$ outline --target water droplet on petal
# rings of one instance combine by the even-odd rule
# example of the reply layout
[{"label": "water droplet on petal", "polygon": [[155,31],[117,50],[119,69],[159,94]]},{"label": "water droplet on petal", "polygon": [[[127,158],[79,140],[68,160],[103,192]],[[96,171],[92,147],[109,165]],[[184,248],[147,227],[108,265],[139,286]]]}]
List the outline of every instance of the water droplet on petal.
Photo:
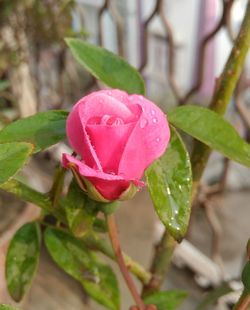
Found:
[{"label": "water droplet on petal", "polygon": [[156,111],[155,113],[155,110],[152,109],[151,112],[152,115],[155,115]]},{"label": "water droplet on petal", "polygon": [[160,142],[160,138],[158,136],[156,139],[157,144],[158,143]]},{"label": "water droplet on petal", "polygon": [[153,118],[152,122],[153,120],[153,123],[157,123],[158,121],[158,119],[157,118]]},{"label": "water droplet on petal", "polygon": [[140,126],[141,128],[145,128],[146,127],[148,123],[147,119],[143,118],[142,118],[140,122]]}]

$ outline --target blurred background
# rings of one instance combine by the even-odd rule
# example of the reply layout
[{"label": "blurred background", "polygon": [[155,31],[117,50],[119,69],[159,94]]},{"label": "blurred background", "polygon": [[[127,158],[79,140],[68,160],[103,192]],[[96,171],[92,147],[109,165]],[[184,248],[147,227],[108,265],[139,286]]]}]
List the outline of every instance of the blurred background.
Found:
[{"label": "blurred background", "polygon": [[[102,86],[74,61],[64,42],[65,37],[79,37],[106,48],[124,57],[141,72],[146,82],[147,96],[157,103],[166,112],[173,106],[189,103],[207,106],[212,96],[216,78],[220,75],[240,26],[248,0],[103,0],[0,0],[0,128],[19,118],[50,109],[69,109],[82,96]],[[189,291],[189,297],[180,309],[208,309],[210,307],[197,308],[205,295],[226,281],[236,288],[241,288],[240,275],[244,259],[245,246],[250,234],[250,221],[249,200],[250,174],[248,169],[227,160],[217,153],[213,153],[203,179],[201,194],[194,207],[187,239],[176,250],[174,261],[166,277],[165,288],[180,288]],[[143,189],[132,201],[124,203],[117,214],[123,248],[133,257],[148,267],[152,258],[153,246],[160,238],[163,229],[155,214],[147,192]],[[102,308],[88,301],[81,288],[58,269],[44,251],[36,279],[29,295],[21,306],[26,310],[37,309],[88,309],[97,310]],[[0,302],[10,302],[4,283],[4,255],[9,239],[21,224],[37,216],[40,212],[33,206],[25,204],[2,192],[0,196]],[[245,139],[250,140],[250,55],[249,55],[226,116]],[[44,191],[50,189],[52,169],[57,166],[62,152],[68,146],[63,143],[35,156],[25,170],[24,175],[38,189]],[[229,309],[237,298],[237,294],[229,294],[209,309]],[[122,309],[127,310],[132,300],[126,288],[121,284],[124,303]],[[191,141],[186,141],[191,148]]]}]

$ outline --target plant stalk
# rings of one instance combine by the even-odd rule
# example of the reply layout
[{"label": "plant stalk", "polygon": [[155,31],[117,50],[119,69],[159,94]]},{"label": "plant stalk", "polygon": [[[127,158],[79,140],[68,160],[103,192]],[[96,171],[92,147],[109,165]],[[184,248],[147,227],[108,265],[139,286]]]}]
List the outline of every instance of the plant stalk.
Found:
[{"label": "plant stalk", "polygon": [[145,296],[157,291],[158,291],[162,284],[164,280],[164,277],[170,265],[172,256],[173,253],[176,245],[176,242],[172,236],[166,231],[165,231],[160,242],[155,247],[155,252],[153,261],[151,267],[151,272],[152,276],[149,283],[143,286],[142,296]]},{"label": "plant stalk", "polygon": [[110,214],[106,216],[109,233],[109,235],[111,242],[116,258],[118,264],[121,272],[133,297],[138,308],[138,310],[145,310],[145,306],[143,301],[140,296],[135,285],[127,268],[125,264],[125,262],[122,253],[118,236],[117,227],[116,228],[115,218],[113,214]]},{"label": "plant stalk", "polygon": [[243,292],[239,300],[235,306],[234,306],[233,310],[249,310],[250,308],[250,294],[248,292],[244,291]]},{"label": "plant stalk", "polygon": [[[245,15],[239,32],[235,40],[234,45],[232,49],[223,71],[221,75],[217,80],[215,90],[209,108],[221,115],[224,115],[234,91],[238,80],[242,71],[247,53],[249,49],[250,45],[250,0],[248,2]],[[192,154],[191,159],[192,164],[193,182],[193,198],[195,198],[199,184],[201,178],[207,164],[209,157],[212,152],[210,148],[199,141],[195,140]]]}]

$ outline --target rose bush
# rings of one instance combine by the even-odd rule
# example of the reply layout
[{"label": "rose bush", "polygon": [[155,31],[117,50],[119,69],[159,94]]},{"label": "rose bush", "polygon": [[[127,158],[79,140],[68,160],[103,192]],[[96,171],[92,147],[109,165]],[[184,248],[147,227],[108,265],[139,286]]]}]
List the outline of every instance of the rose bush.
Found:
[{"label": "rose bush", "polygon": [[170,136],[170,131],[166,117],[162,111],[152,102],[140,95],[128,95],[126,92],[118,90],[101,90],[84,97],[75,105],[68,117],[66,127],[67,135],[70,145],[78,156],[77,157],[67,154],[63,154],[63,167],[71,169],[81,186],[85,190],[91,198],[101,201],[112,201],[118,199],[126,199],[132,196],[143,183],[140,179],[143,175],[144,171],[152,162],[163,154],[168,144]]}]

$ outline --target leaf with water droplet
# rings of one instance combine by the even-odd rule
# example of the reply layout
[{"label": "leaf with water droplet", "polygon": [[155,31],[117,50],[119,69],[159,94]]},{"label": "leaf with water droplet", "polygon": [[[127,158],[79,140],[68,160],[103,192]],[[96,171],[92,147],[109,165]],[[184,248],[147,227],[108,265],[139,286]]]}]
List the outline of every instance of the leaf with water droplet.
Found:
[{"label": "leaf with water droplet", "polygon": [[171,126],[171,137],[169,146],[163,156],[157,160],[147,169],[146,174],[148,186],[155,209],[159,217],[167,229],[174,238],[179,241],[183,238],[187,230],[190,216],[191,206],[190,208],[191,200],[192,180],[191,165],[189,155],[181,138],[174,128]]},{"label": "leaf with water droplet", "polygon": [[19,302],[30,287],[33,277],[36,271],[39,259],[40,251],[40,228],[37,223],[33,222],[34,223],[28,223],[21,227],[16,233],[11,241],[8,251],[6,259],[6,275],[8,290],[11,296],[15,301]]},{"label": "leaf with water droplet", "polygon": [[117,281],[115,275],[109,266],[100,261],[93,252],[89,251],[82,243],[82,242],[70,235],[60,230],[51,228],[46,228],[44,235],[45,244],[49,252],[56,264],[72,277],[76,280],[80,282],[86,292],[95,300],[109,309],[114,310],[118,310],[120,301],[119,290]]}]

